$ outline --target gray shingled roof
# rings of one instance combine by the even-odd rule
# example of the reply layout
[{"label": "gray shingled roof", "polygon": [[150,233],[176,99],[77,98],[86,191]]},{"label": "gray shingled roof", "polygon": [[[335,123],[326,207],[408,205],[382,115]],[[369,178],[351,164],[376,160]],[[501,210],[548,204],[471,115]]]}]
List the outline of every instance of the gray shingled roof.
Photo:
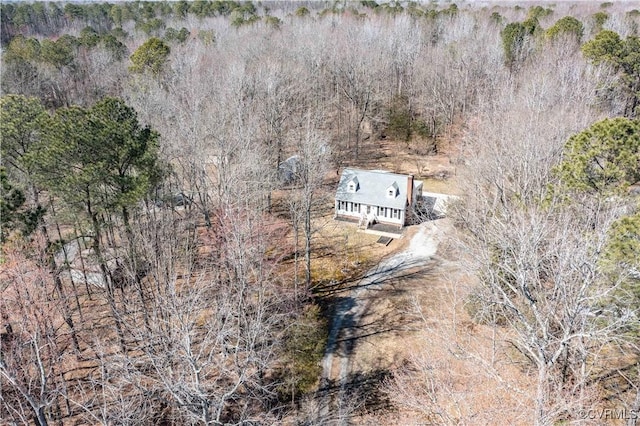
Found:
[{"label": "gray shingled roof", "polygon": [[[336,193],[336,199],[342,201],[348,201],[363,204],[379,206],[398,209],[404,209],[407,201],[407,181],[410,176],[380,171],[372,171],[348,168],[343,171]],[[359,183],[359,189],[355,192],[349,192],[348,185],[355,177]],[[398,187],[397,196],[392,198],[387,196],[387,190],[395,184]],[[416,184],[414,180],[414,189]]]}]

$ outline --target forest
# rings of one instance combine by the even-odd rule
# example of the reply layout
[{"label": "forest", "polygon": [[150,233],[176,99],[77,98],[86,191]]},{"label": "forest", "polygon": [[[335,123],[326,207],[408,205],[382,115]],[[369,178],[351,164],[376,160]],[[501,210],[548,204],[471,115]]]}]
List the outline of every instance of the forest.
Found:
[{"label": "forest", "polygon": [[[70,425],[447,424],[636,424],[640,410],[640,2],[394,1],[176,1],[0,3],[2,61],[0,111],[0,424]],[[319,379],[336,297],[387,254],[353,249],[353,233],[330,240],[333,197],[340,169],[353,166],[407,173],[458,197],[448,208],[448,217],[431,223],[446,230],[426,278],[404,291],[398,310],[413,322],[394,331],[398,340],[416,343],[397,350],[383,372],[357,383],[362,389],[325,402],[328,385]],[[293,182],[283,180],[281,164],[295,155],[298,161]]]}]

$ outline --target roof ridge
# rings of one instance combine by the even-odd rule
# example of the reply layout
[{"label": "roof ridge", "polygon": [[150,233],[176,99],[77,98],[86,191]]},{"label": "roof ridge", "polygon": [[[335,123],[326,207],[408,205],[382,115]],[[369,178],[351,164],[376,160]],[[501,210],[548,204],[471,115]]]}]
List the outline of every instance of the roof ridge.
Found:
[{"label": "roof ridge", "polygon": [[406,177],[415,177],[414,175],[410,174],[404,174],[381,170],[371,170],[352,167],[346,167],[343,171],[349,170],[360,171],[370,173],[374,173],[388,175],[392,175]]}]

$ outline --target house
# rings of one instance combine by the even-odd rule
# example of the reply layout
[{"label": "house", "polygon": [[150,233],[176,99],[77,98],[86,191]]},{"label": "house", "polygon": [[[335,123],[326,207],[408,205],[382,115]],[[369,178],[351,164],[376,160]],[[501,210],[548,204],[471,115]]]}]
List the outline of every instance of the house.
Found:
[{"label": "house", "polygon": [[400,228],[409,223],[412,218],[411,213],[422,193],[423,181],[415,181],[412,175],[397,174],[378,170],[373,171],[347,168],[342,173],[335,197],[335,218],[357,221],[366,228],[373,223],[378,223],[396,226]]}]

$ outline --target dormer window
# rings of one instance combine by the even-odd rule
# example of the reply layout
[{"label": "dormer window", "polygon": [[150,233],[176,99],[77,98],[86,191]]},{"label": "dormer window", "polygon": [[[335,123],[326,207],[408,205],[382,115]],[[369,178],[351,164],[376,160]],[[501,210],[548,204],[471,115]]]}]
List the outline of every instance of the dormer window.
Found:
[{"label": "dormer window", "polygon": [[397,183],[395,181],[391,186],[387,188],[386,193],[388,198],[394,198],[398,195],[399,191],[399,187]]},{"label": "dormer window", "polygon": [[354,177],[353,179],[349,181],[347,186],[348,192],[355,193],[359,188],[359,183],[357,177]]}]

